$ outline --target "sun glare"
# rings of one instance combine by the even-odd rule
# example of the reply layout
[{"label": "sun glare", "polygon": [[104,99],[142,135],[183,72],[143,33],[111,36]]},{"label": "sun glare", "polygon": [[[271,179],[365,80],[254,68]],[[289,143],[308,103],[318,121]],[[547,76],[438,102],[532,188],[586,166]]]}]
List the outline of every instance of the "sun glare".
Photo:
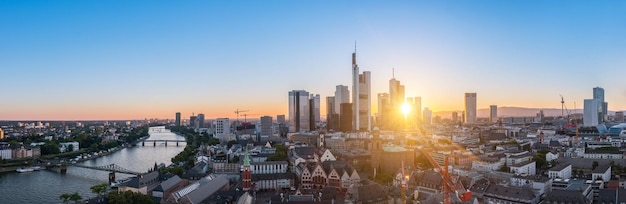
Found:
[{"label": "sun glare", "polygon": [[404,115],[408,115],[409,114],[411,110],[410,111],[411,107],[407,104],[406,103],[402,105],[401,110]]}]

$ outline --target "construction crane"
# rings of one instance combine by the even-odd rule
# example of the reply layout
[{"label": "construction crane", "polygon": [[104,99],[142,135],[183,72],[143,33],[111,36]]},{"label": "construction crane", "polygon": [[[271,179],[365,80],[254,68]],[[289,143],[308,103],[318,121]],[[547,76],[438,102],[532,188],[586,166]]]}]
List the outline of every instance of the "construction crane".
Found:
[{"label": "construction crane", "polygon": [[240,113],[248,112],[250,110],[242,110],[236,109],[236,111],[234,111],[237,115],[236,121],[238,121],[238,120]]},{"label": "construction crane", "polygon": [[247,122],[246,118],[247,119],[246,117],[249,116],[256,116],[259,114],[241,114],[244,118],[244,122]]},{"label": "construction crane", "polygon": [[472,196],[471,191],[467,191],[460,182],[454,182],[450,176],[448,170],[448,157],[446,156],[444,160],[444,167],[442,168],[430,155],[423,147],[422,152],[428,160],[438,172],[442,177],[442,186],[443,204],[449,204],[453,203],[452,192],[459,201],[463,202],[467,202],[471,201]]}]

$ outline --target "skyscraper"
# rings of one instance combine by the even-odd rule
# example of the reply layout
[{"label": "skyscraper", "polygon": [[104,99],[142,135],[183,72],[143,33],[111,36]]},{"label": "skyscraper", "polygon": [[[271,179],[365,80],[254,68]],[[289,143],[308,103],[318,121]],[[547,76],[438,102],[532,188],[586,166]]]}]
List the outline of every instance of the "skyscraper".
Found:
[{"label": "skyscraper", "polygon": [[348,86],[341,85],[337,85],[336,87],[335,94],[335,112],[336,110],[338,114],[340,110],[340,105],[343,103],[350,103],[350,92],[348,88]]},{"label": "skyscraper", "polygon": [[603,117],[599,118],[599,122],[603,122],[607,119],[608,113],[608,104],[605,100],[605,98],[604,89],[600,87],[594,87],[593,90],[593,99],[597,99],[600,100],[600,101],[602,116]]},{"label": "skyscraper", "polygon": [[310,118],[309,119],[309,124],[310,130],[315,130],[317,126],[321,121],[320,112],[320,95],[318,94],[312,94],[310,95],[309,108],[309,114]]},{"label": "skyscraper", "polygon": [[407,102],[411,107],[411,113],[414,118],[416,122],[422,121],[423,114],[422,113],[422,108],[421,97],[409,97],[408,99],[407,97]]},{"label": "skyscraper", "polygon": [[[348,86],[341,85],[337,85],[336,87],[335,94],[335,100],[334,104],[336,113],[338,115],[336,119],[337,119],[337,125],[336,129],[340,129],[341,123],[341,110],[340,108],[341,104],[346,103],[350,103],[350,93],[348,89]],[[353,115],[349,115],[350,118]]]},{"label": "skyscraper", "polygon": [[371,131],[371,74],[369,71],[365,71],[359,75],[359,106],[358,113],[359,123],[358,130],[363,131]]},{"label": "skyscraper", "polygon": [[379,128],[385,130],[389,128],[390,112],[390,101],[389,94],[387,93],[380,93],[376,96],[378,96],[378,111],[376,123]]},{"label": "skyscraper", "polygon": [[273,134],[273,127],[272,129],[273,120],[271,116],[264,116],[260,118],[261,128],[261,135],[264,136],[272,136]]},{"label": "skyscraper", "polygon": [[465,123],[474,123],[476,122],[477,100],[477,94],[475,93],[465,93]]},{"label": "skyscraper", "polygon": [[427,107],[425,107],[423,111],[423,122],[424,124],[428,124],[428,125],[432,124],[432,111]]},{"label": "skyscraper", "polygon": [[489,120],[492,122],[496,122],[497,120],[497,105],[491,105],[490,108],[490,115]]},{"label": "skyscraper", "polygon": [[[390,105],[394,108],[392,109],[397,109],[399,110],[404,103],[405,101],[405,89],[404,85],[401,85],[400,81],[395,79],[396,78],[393,78],[389,80]],[[400,111],[395,111],[398,112]]]},{"label": "skyscraper", "polygon": [[181,125],[181,114],[180,112],[176,112],[175,119],[175,126],[180,127]]},{"label": "skyscraper", "polygon": [[340,107],[340,130],[343,132],[348,132],[353,130],[352,124],[353,124],[352,120],[353,110],[352,112],[353,105],[350,103],[342,103]]},{"label": "skyscraper", "polygon": [[196,116],[192,113],[191,117],[190,115],[189,126],[195,129],[197,129],[196,127],[198,122],[197,119],[198,117]]},{"label": "skyscraper", "polygon": [[326,116],[327,126],[326,126],[328,130],[338,130],[339,128],[339,110],[335,108],[335,96],[328,96],[326,99],[326,108],[327,108],[326,112],[327,112]]},{"label": "skyscraper", "polygon": [[359,68],[356,62],[356,50],[352,55],[352,79],[353,85],[352,95],[353,115],[352,119],[353,125],[354,130],[361,131],[369,131],[371,128],[370,120],[371,110],[371,74],[368,70],[359,75]]},{"label": "skyscraper", "polygon": [[586,126],[595,126],[599,124],[603,115],[602,110],[602,105],[601,99],[586,99],[584,100],[583,121],[583,125]]},{"label": "skyscraper", "polygon": [[201,113],[199,114],[198,115],[198,127],[196,128],[204,128],[205,120],[205,115]]},{"label": "skyscraper", "polygon": [[309,115],[310,111],[309,104],[309,92],[302,90],[294,90],[289,93],[289,132],[298,132],[306,130],[310,130],[309,125],[310,116]]}]

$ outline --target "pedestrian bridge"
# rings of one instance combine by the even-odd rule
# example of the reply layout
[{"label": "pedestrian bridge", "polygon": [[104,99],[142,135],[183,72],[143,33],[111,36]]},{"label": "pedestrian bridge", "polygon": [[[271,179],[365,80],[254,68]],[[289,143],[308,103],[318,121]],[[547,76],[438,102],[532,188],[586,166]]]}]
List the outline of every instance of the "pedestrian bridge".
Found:
[{"label": "pedestrian bridge", "polygon": [[111,172],[128,174],[135,175],[140,175],[144,173],[132,171],[119,166],[115,164],[111,164],[103,166],[89,166],[78,164],[69,164],[70,166],[74,166],[84,168]]}]

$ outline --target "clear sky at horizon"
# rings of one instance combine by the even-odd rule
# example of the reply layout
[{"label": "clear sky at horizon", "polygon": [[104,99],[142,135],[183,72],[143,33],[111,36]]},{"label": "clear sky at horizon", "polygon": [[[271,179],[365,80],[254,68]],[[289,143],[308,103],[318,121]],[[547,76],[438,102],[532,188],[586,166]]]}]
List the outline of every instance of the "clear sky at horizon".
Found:
[{"label": "clear sky at horizon", "polygon": [[560,93],[564,96],[568,108],[582,108],[584,98],[592,98],[592,87],[603,86],[610,110],[626,110],[626,18],[626,1],[411,1],[0,1],[0,120],[51,120],[173,118],[175,112],[181,112],[186,119],[193,113],[205,113],[207,118],[224,117],[235,118],[234,109],[248,109],[253,116],[287,114],[288,91],[302,89],[322,95],[322,115],[325,114],[325,97],[334,95],[335,85],[351,85],[350,56],[357,41],[357,61],[362,71],[372,71],[372,108],[376,114],[376,93],[388,92],[388,82],[395,67],[395,75],[406,87],[406,96],[422,96],[423,106],[436,111],[463,110],[463,93],[477,92],[478,108],[486,108],[490,105],[541,108],[560,108]]}]

